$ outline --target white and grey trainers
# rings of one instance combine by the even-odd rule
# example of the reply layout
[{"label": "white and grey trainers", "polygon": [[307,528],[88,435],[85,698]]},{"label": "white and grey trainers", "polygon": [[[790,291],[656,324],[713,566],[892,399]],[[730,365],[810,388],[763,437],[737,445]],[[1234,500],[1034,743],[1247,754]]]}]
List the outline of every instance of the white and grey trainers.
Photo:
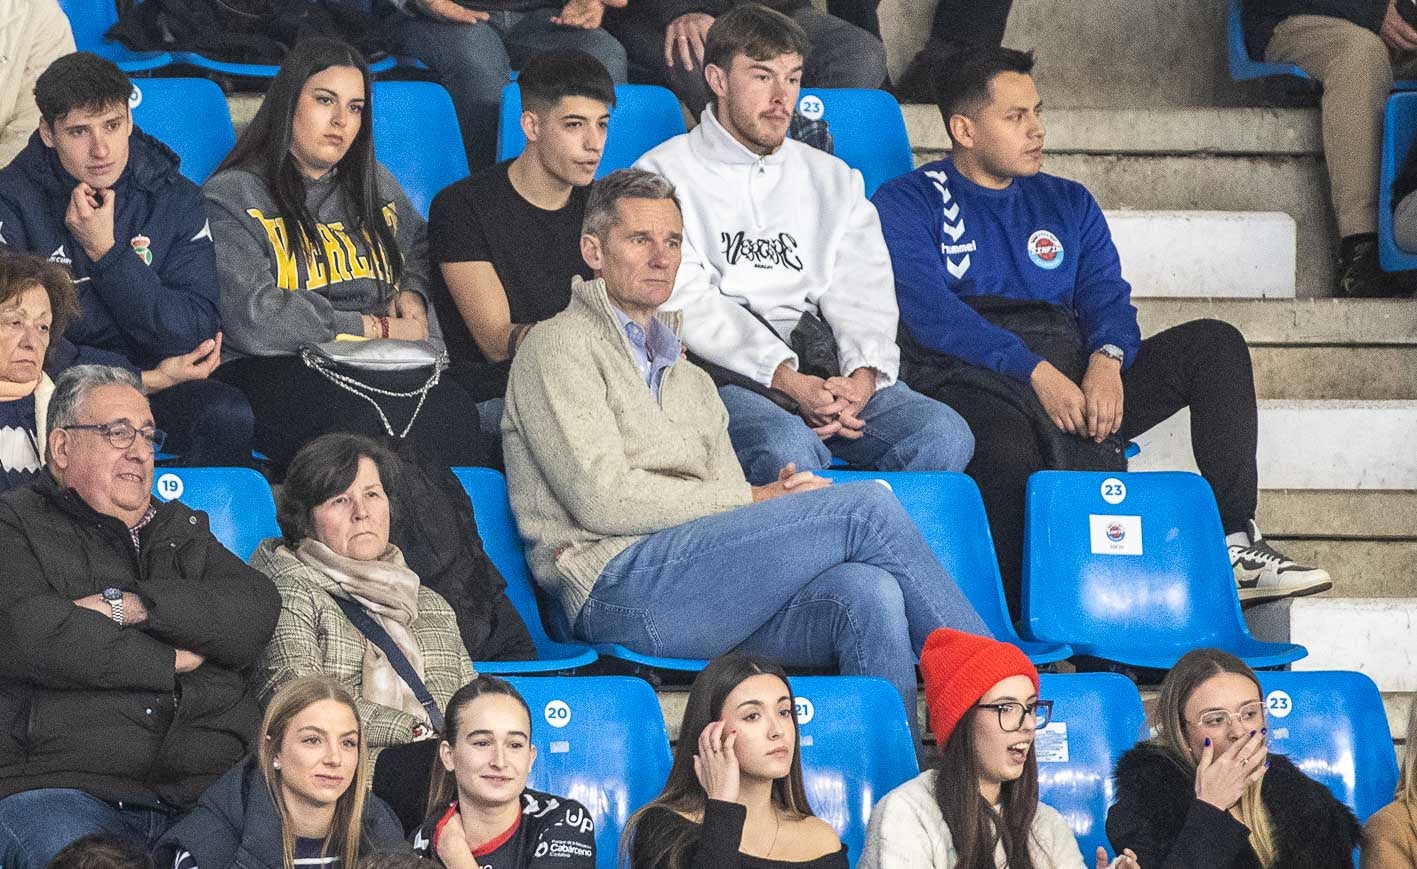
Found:
[{"label": "white and grey trainers", "polygon": [[1240,600],[1248,604],[1289,597],[1312,595],[1331,589],[1333,582],[1328,572],[1320,568],[1302,565],[1276,550],[1263,537],[1252,519],[1248,524],[1248,544],[1230,544],[1228,548]]}]

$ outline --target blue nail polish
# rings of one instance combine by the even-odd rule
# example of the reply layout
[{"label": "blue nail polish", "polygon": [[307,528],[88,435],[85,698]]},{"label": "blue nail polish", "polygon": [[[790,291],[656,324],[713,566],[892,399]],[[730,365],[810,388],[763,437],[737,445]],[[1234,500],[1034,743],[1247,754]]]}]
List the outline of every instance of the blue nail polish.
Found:
[{"label": "blue nail polish", "polygon": [[1251,731],[1250,734],[1251,738],[1252,737],[1256,735],[1256,731]]},{"label": "blue nail polish", "polygon": [[1266,728],[1262,728],[1260,732],[1263,734],[1267,734],[1267,726]]},{"label": "blue nail polish", "polygon": [[1212,744],[1210,738],[1206,738],[1204,742],[1204,746],[1208,747]]}]

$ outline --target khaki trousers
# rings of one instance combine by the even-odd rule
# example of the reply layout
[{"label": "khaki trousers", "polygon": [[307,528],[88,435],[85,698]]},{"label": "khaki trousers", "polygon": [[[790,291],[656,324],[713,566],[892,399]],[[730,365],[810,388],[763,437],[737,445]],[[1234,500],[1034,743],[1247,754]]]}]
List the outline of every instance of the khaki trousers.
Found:
[{"label": "khaki trousers", "polygon": [[1341,18],[1317,15],[1299,15],[1286,18],[1277,26],[1265,54],[1266,61],[1294,63],[1323,84],[1322,109],[1322,136],[1332,197],[1340,237],[1376,232],[1383,111],[1396,74],[1404,77],[1417,71],[1417,54],[1392,52],[1375,33]]}]

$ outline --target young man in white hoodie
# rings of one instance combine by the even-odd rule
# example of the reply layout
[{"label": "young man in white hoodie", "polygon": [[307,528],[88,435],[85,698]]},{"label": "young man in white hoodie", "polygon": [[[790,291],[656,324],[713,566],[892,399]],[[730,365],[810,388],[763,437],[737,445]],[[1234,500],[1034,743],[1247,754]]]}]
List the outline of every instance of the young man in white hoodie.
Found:
[{"label": "young man in white hoodie", "polygon": [[[654,148],[636,165],[668,177],[678,189],[684,212],[683,264],[667,307],[685,312],[684,342],[693,354],[734,374],[744,385],[720,382],[720,395],[730,414],[729,435],[748,480],[755,485],[771,483],[788,463],[803,471],[824,468],[837,456],[854,466],[879,470],[962,470],[973,453],[973,436],[958,413],[898,382],[897,311],[890,260],[875,209],[865,197],[862,176],[838,159],[785,137],[799,93],[807,38],[790,18],[759,5],[744,4],[715,20],[705,46],[705,75],[715,98],[696,129]],[[794,341],[814,320],[830,327]],[[793,346],[810,351],[812,364],[805,365]]]}]

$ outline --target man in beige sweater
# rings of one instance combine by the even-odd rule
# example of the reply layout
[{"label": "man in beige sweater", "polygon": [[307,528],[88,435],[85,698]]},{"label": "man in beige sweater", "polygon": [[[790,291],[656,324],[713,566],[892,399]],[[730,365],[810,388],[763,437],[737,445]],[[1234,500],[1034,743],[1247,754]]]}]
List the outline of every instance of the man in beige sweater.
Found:
[{"label": "man in beige sweater", "polygon": [[678,334],[682,314],[657,311],[673,290],[684,226],[672,184],[643,170],[621,170],[595,184],[586,207],[580,251],[597,279],[574,282],[570,307],[530,330],[512,364],[502,430],[511,501],[539,585],[558,598],[575,637],[591,643],[617,643],[647,655],[710,659],[737,647],[797,666],[838,666],[843,673],[881,676],[898,687],[905,709],[914,710],[916,656],[929,632],[942,625],[988,636],[987,629],[887,488],[867,482],[840,486],[789,465],[767,486],[747,484],[728,437],[726,411],[708,375],[683,358]]}]

